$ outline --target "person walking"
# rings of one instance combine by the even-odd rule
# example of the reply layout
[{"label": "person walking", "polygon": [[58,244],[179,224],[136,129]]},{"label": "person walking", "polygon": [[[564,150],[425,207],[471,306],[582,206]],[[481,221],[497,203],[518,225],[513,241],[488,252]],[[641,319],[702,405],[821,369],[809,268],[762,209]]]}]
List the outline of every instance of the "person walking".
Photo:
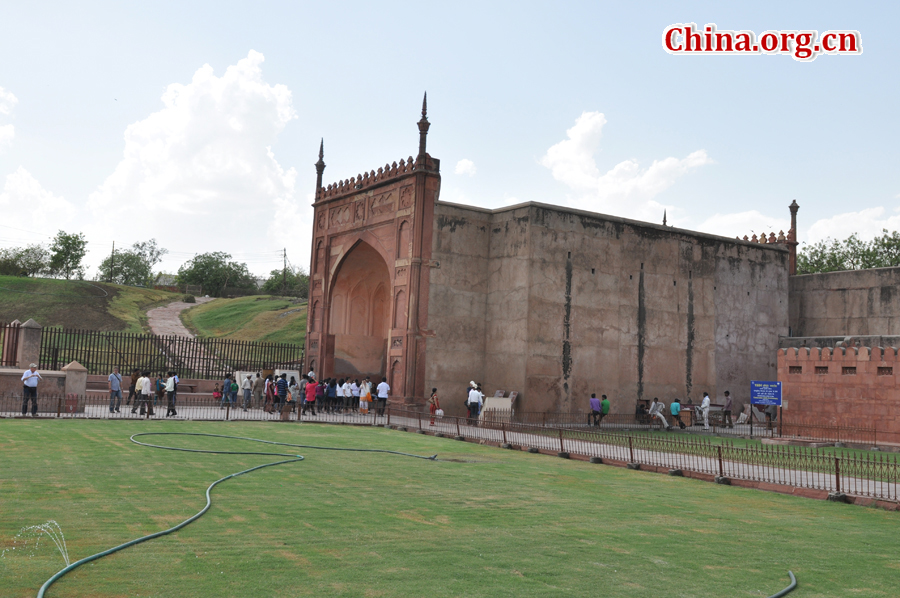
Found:
[{"label": "person walking", "polygon": [[686,427],[682,420],[680,415],[681,407],[680,403],[678,398],[676,396],[670,406],[670,412],[673,418],[673,421],[677,422],[679,426],[682,431]]},{"label": "person walking", "polygon": [[670,426],[665,418],[664,411],[665,404],[661,402],[655,396],[652,404],[651,404],[649,413],[651,417],[651,430],[653,418],[659,419],[661,423],[661,429],[669,430]]},{"label": "person walking", "polygon": [[265,384],[265,380],[261,376],[259,372],[257,372],[251,388],[253,397],[255,399],[255,403],[257,407],[263,407],[263,396]]},{"label": "person walking", "polygon": [[230,400],[231,386],[232,382],[231,379],[230,374],[226,374],[223,382],[222,391],[222,397],[220,405],[220,409],[225,409],[225,403]]},{"label": "person walking", "polygon": [[475,384],[475,387],[469,391],[468,403],[470,420],[472,420],[472,425],[477,425],[477,421],[483,404],[483,395],[480,384]]},{"label": "person walking", "polygon": [[724,393],[723,422],[723,424],[729,428],[733,428],[732,413],[733,404],[730,392],[726,390]]},{"label": "person walking", "polygon": [[146,413],[149,417],[154,415],[153,404],[153,382],[150,371],[146,371],[142,373],[141,382],[142,386],[141,399],[140,415],[144,416],[146,408]]},{"label": "person walking", "polygon": [[309,410],[314,417],[316,415],[315,406],[317,385],[314,378],[309,378],[305,391],[306,392],[305,401],[302,407],[302,414],[305,414]]},{"label": "person walking", "polygon": [[32,406],[32,417],[36,417],[38,408],[37,403],[37,385],[42,378],[38,371],[36,363],[31,363],[28,370],[24,372],[21,379],[23,384],[23,393],[22,416],[26,416],[28,409],[28,401],[31,400]]},{"label": "person walking", "polygon": [[710,398],[707,392],[704,392],[702,401],[700,407],[704,423],[704,430],[706,431],[710,430],[708,420],[710,405]]},{"label": "person walking", "polygon": [[136,399],[140,395],[140,390],[138,389],[136,384],[139,377],[140,377],[139,370],[134,369],[130,375],[129,394],[125,403],[127,405],[132,405],[132,399]]},{"label": "person walking", "polygon": [[436,413],[440,409],[439,396],[438,398],[437,388],[433,388],[431,395],[428,400],[430,414],[431,414],[430,426],[434,426]]},{"label": "person walking", "polygon": [[244,381],[242,382],[243,400],[243,411],[246,412],[251,404],[253,383],[251,379],[251,374],[247,374]]},{"label": "person walking", "polygon": [[108,386],[110,395],[109,412],[112,413],[120,413],[120,406],[123,398],[121,388],[122,378],[118,367],[114,367],[112,372],[108,377]]},{"label": "person walking", "polygon": [[[135,389],[135,397],[131,412],[133,414],[137,413],[138,408],[141,407],[143,412],[142,396],[143,392],[143,375],[136,370],[132,377],[132,382]],[[137,377],[134,377],[136,373]]]},{"label": "person walking", "polygon": [[589,402],[591,411],[588,418],[588,425],[593,425],[599,427],[599,424],[602,411],[601,400],[596,398],[596,393],[592,393]]},{"label": "person walking", "polygon": [[386,407],[386,403],[390,392],[390,386],[388,385],[386,377],[382,377],[382,382],[377,385],[377,405],[376,409],[377,415],[383,416]]},{"label": "person walking", "polygon": [[372,400],[372,389],[368,377],[362,382],[359,392],[359,412],[362,414],[368,414],[369,410],[369,404]]},{"label": "person walking", "polygon": [[177,377],[174,371],[169,371],[166,381],[165,389],[167,401],[167,408],[166,417],[177,416],[177,413],[175,408],[177,387]]}]

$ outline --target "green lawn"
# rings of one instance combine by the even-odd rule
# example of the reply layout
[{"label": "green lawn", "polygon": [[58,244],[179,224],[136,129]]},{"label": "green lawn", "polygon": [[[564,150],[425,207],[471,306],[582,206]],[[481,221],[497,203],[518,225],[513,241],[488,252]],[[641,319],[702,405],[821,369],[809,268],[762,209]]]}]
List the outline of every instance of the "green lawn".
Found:
[{"label": "green lawn", "polygon": [[33,319],[43,326],[61,326],[71,328],[108,331],[146,332],[146,310],[181,299],[184,295],[159,290],[108,284],[90,281],[73,281],[5,276],[0,276],[0,321],[10,321],[17,319],[22,322]]},{"label": "green lawn", "polygon": [[232,299],[220,299],[188,309],[180,314],[184,324],[198,336],[224,338],[247,341],[262,341],[303,344],[305,337],[307,317],[307,303],[295,304],[290,298],[267,296],[251,296]]},{"label": "green lawn", "polygon": [[[800,579],[796,597],[896,596],[900,564],[899,514],[513,451],[382,429],[305,424],[96,421],[0,420],[0,549],[11,548],[21,528],[55,519],[63,529],[72,561],[177,523],[201,509],[206,486],[217,478],[279,458],[171,452],[137,446],[127,440],[132,433],[148,431],[205,432],[326,446],[383,448],[426,455],[437,453],[443,461],[427,461],[391,455],[297,449],[307,460],[268,468],[225,481],[214,490],[211,512],[183,530],[83,566],[53,586],[47,596],[85,597],[130,596],[215,597],[223,596],[496,597],[561,596],[684,597],[767,596],[786,586],[788,568]],[[34,596],[42,583],[64,565],[55,548],[48,542],[31,551],[7,551],[0,560],[0,597]],[[290,450],[239,441],[193,437],[156,437],[145,440],[180,447],[286,452]]]}]

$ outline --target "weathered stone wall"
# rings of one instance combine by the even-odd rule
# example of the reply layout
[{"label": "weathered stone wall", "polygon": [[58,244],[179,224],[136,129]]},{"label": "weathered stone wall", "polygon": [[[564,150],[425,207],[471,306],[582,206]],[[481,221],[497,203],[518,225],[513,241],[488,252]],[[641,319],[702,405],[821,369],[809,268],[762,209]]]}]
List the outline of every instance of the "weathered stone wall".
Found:
[{"label": "weathered stone wall", "polygon": [[[500,388],[521,393],[516,409],[527,411],[567,411],[585,408],[590,392],[609,394],[615,412],[632,412],[638,398],[700,398],[704,390],[715,396],[728,388],[740,403],[751,379],[774,379],[778,335],[787,333],[787,249],[778,245],[766,246],[569,209],[532,203],[489,212],[437,203],[433,255],[442,267],[433,272],[429,318],[436,337],[429,339],[427,386],[436,385],[452,397],[450,413],[481,362],[486,393]],[[476,344],[457,340],[461,313],[474,341],[481,330],[482,308],[478,303],[487,287],[483,353],[477,354]],[[464,277],[476,271],[487,278],[474,285]],[[448,296],[452,294],[453,308],[436,309]],[[453,353],[466,352],[466,361],[453,361]]]},{"label": "weathered stone wall", "polygon": [[836,272],[795,276],[790,278],[790,325],[793,336],[900,335],[900,268],[882,268],[866,270]]},{"label": "weathered stone wall", "polygon": [[458,415],[464,412],[463,404],[466,386],[470,380],[481,381],[485,373],[485,333],[487,322],[487,310],[489,246],[491,211],[439,202],[435,205],[431,256],[435,267],[431,268],[429,295],[429,324],[433,337],[426,339],[426,391],[430,394],[430,388],[438,388],[442,407],[448,415]]},{"label": "weathered stone wall", "polygon": [[782,381],[785,418],[789,415],[799,420],[830,425],[877,428],[879,440],[890,442],[900,442],[900,361],[895,347],[864,347],[812,348],[782,348],[778,352],[778,380]]}]

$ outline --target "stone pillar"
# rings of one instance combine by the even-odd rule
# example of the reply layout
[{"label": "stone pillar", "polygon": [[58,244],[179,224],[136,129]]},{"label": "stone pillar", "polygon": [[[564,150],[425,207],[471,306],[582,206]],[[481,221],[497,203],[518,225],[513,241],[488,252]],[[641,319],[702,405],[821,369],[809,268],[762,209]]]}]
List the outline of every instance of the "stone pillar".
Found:
[{"label": "stone pillar", "polygon": [[65,395],[75,394],[80,397],[86,395],[87,369],[82,365],[76,361],[73,361],[62,368],[62,370],[66,375],[65,382]]},{"label": "stone pillar", "polygon": [[30,319],[21,325],[18,342],[17,367],[23,369],[28,368],[31,363],[39,364],[42,327],[32,319]]}]

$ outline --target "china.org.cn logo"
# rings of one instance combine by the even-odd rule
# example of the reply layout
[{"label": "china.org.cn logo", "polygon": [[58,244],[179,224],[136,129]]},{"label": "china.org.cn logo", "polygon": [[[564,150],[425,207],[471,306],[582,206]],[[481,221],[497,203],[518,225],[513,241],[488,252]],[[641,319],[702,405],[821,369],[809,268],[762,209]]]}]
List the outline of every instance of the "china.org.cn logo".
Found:
[{"label": "china.org.cn logo", "polygon": [[820,54],[839,55],[859,55],[863,52],[860,33],[855,30],[829,30],[820,34],[814,30],[768,30],[759,35],[752,31],[718,30],[714,23],[706,24],[702,30],[698,30],[695,23],[678,23],[666,27],[661,38],[663,47],[669,54],[680,55],[750,55],[754,54],[781,55],[788,55],[801,62],[812,62]]}]

